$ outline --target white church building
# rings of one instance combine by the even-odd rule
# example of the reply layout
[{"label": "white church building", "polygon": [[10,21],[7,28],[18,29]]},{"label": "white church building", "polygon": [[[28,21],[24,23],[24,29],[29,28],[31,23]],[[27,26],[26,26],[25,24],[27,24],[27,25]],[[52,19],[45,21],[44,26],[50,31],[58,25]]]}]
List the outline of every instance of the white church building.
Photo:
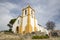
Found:
[{"label": "white church building", "polygon": [[39,31],[46,33],[48,33],[48,30],[42,26],[39,26],[37,20],[35,16],[35,10],[32,8],[31,7],[29,4],[26,8],[22,9],[22,15],[18,17],[17,17],[12,26],[12,31],[15,33],[19,33],[23,34],[28,33]]}]

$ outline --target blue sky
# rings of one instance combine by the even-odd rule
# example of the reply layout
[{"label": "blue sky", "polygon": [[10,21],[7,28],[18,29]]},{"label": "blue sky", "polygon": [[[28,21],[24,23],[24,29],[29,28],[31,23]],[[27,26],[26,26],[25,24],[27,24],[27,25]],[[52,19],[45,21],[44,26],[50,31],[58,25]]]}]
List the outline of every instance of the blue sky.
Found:
[{"label": "blue sky", "polygon": [[55,30],[56,29],[60,29],[60,0],[0,0],[0,30],[7,30],[8,28],[7,24],[9,23],[10,19],[15,18],[22,14],[22,9],[26,7],[28,4],[28,2],[35,11],[35,14],[38,21],[38,25],[39,24],[43,26],[47,26],[45,25],[47,21],[51,21],[55,22],[56,26]]}]

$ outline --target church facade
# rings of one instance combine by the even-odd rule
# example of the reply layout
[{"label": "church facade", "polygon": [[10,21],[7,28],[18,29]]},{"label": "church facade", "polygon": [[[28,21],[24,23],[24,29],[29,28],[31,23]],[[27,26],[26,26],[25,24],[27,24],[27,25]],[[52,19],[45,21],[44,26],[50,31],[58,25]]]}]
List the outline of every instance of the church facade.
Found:
[{"label": "church facade", "polygon": [[38,25],[37,20],[35,16],[35,10],[30,7],[30,6],[29,4],[26,8],[22,9],[22,15],[18,17],[17,18],[12,26],[13,26],[12,29],[13,32],[15,33],[19,33],[23,34],[28,33],[39,31],[47,33],[48,32],[47,29],[46,29],[43,27]]}]

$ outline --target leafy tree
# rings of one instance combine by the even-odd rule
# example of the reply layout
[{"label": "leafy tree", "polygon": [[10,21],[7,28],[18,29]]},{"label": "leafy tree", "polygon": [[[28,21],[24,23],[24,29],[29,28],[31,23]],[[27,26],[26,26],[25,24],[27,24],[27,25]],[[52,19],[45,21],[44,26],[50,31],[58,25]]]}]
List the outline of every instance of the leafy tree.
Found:
[{"label": "leafy tree", "polygon": [[9,24],[6,25],[9,27],[9,31],[12,31],[12,26]]},{"label": "leafy tree", "polygon": [[55,22],[52,21],[48,21],[46,24],[48,30],[53,30],[55,27]]},{"label": "leafy tree", "polygon": [[9,31],[13,31],[12,30],[13,25],[16,20],[17,19],[11,19],[9,23],[9,24],[6,25],[10,28]]}]

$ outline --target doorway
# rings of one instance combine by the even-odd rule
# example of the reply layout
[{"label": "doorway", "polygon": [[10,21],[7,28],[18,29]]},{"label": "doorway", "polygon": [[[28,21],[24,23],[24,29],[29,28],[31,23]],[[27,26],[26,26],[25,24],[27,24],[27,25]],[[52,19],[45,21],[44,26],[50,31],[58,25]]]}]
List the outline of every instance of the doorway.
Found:
[{"label": "doorway", "polygon": [[19,27],[17,25],[16,30],[16,32],[19,33]]}]

